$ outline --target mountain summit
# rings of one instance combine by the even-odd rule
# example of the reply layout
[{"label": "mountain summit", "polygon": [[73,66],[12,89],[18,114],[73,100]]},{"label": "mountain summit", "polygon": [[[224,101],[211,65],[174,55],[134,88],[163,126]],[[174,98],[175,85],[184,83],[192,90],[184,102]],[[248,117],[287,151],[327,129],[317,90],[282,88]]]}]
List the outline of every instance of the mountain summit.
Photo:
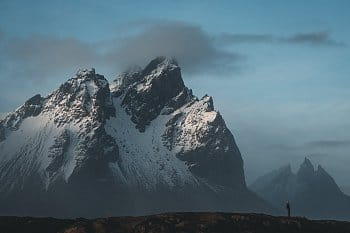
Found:
[{"label": "mountain summit", "polygon": [[328,219],[333,218],[344,220],[350,220],[350,197],[342,193],[335,181],[319,164],[316,171],[310,160],[306,158],[300,166],[296,174],[292,172],[290,165],[271,172],[257,179],[257,180],[249,187],[266,200],[278,207],[283,207],[286,201],[290,201],[292,208],[292,213],[295,215],[312,217],[313,218],[324,218]]},{"label": "mountain summit", "polygon": [[227,127],[220,113],[214,110],[213,99],[207,95],[199,99],[185,86],[181,76],[181,70],[175,60],[160,57],[153,60],[143,69],[137,69],[120,75],[110,84],[102,75],[96,74],[94,69],[78,71],[76,75],[63,84],[55,91],[46,97],[38,95],[31,98],[14,112],[7,115],[0,123],[0,202],[2,215],[40,215],[72,217],[80,216],[137,215],[168,211],[270,211],[269,206],[246,188],[242,158],[233,136]]}]

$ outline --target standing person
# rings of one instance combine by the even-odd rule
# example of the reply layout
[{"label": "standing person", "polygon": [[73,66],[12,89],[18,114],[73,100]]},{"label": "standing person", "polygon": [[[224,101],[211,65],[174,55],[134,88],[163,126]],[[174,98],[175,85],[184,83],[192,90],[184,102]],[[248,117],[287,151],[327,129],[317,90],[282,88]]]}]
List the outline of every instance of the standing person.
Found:
[{"label": "standing person", "polygon": [[288,213],[288,217],[290,217],[290,205],[289,201],[287,201],[286,206],[287,211]]}]

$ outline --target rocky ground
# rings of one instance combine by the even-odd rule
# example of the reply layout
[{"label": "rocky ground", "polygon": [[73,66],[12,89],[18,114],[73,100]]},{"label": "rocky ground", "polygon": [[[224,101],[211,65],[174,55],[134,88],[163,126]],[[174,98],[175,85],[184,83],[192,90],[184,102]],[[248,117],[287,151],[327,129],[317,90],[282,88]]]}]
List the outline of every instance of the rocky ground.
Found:
[{"label": "rocky ground", "polygon": [[92,219],[64,219],[44,218],[22,217],[0,217],[0,232],[5,233],[130,233],[136,233],[181,232],[185,233],[198,232],[223,233],[227,232],[262,233],[284,233],[295,233],[299,232],[312,233],[350,233],[350,222],[344,222],[328,220],[311,220],[299,217],[277,217],[260,214],[244,214],[222,213],[169,213],[156,215],[136,217],[116,217]]}]

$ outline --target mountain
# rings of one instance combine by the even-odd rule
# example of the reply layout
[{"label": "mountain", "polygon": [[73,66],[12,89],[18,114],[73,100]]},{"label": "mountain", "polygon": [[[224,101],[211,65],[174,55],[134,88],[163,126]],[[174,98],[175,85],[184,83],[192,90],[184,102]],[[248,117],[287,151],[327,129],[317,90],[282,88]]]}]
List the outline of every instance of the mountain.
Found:
[{"label": "mountain", "polygon": [[290,165],[281,168],[271,172],[257,179],[250,187],[254,191],[268,201],[276,206],[281,207],[285,206],[286,201],[290,201],[291,205],[292,214],[302,216],[307,216],[313,218],[350,220],[350,196],[345,195],[340,189],[332,177],[319,165],[316,170],[310,160],[306,158],[295,175],[293,172]]},{"label": "mountain", "polygon": [[0,123],[0,214],[13,215],[57,216],[70,217],[82,216],[86,217],[116,215],[137,215],[169,211],[272,211],[268,204],[247,188],[245,181],[242,158],[233,136],[227,127],[220,113],[214,110],[213,99],[207,95],[198,100],[184,84],[180,68],[175,60],[159,57],[150,62],[144,69],[137,69],[121,74],[110,85],[103,75],[96,74],[94,69],[78,71],[78,73],[45,98],[36,94],[15,111],[7,115]]}]

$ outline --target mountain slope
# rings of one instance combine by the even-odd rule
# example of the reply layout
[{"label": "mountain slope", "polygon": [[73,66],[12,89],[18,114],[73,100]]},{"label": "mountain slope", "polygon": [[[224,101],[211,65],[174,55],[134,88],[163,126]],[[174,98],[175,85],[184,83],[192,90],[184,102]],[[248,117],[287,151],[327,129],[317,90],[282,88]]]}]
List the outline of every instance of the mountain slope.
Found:
[{"label": "mountain slope", "polygon": [[145,68],[122,74],[110,85],[104,77],[95,73],[95,70],[81,70],[47,97],[35,96],[0,122],[0,180],[1,184],[0,193],[1,214],[67,216],[133,215],[169,211],[219,210],[224,211],[271,211],[268,205],[247,189],[244,177],[243,162],[238,148],[220,113],[214,110],[212,98],[208,96],[198,99],[183,83],[180,68],[174,60],[159,57],[150,62]]},{"label": "mountain slope", "polygon": [[341,192],[338,186],[332,177],[319,165],[316,171],[310,160],[306,158],[295,175],[291,170],[290,165],[269,173],[257,179],[250,187],[253,190],[265,199],[276,206],[284,206],[286,201],[290,201],[291,204],[292,214],[297,215],[306,216],[314,218],[331,218],[350,220],[350,197]]}]

